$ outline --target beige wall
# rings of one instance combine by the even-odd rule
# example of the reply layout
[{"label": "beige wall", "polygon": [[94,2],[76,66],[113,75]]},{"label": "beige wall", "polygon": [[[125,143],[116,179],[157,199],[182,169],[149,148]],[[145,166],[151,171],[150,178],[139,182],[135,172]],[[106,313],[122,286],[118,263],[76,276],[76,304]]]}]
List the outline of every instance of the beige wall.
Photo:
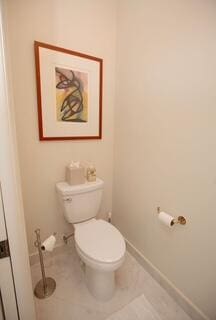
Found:
[{"label": "beige wall", "polygon": [[[115,168],[113,193],[114,197],[114,222],[130,242],[136,247],[188,297],[212,319],[216,317],[215,297],[216,293],[215,272],[216,268],[215,249],[216,238],[215,233],[216,217],[215,213],[216,167],[216,93],[216,43],[215,39],[216,21],[216,5],[214,0],[156,0],[119,0],[118,21],[117,79],[115,75],[115,56],[116,38],[115,1],[97,0],[64,0],[6,0],[9,32],[8,37],[11,55],[15,110],[25,212],[30,253],[34,251],[34,229],[40,226],[44,238],[56,230],[60,239],[61,234],[69,229],[57,207],[54,185],[56,181],[64,179],[64,167],[72,159],[92,160],[96,164],[98,175],[104,179],[106,184],[103,204],[101,212],[105,214],[112,206],[113,143],[113,119],[115,88],[115,78],[117,83],[115,126]],[[64,142],[38,142],[36,91],[33,46],[33,40],[46,42],[104,58],[103,141]],[[158,223],[156,209],[157,205],[174,215],[184,214],[189,221],[185,227],[178,226],[169,230]]]},{"label": "beige wall", "polygon": [[[64,179],[64,167],[71,159],[78,160],[91,160],[96,166],[98,176],[105,180],[105,191],[101,212],[102,216],[111,209],[112,199],[113,141],[113,120],[115,73],[115,40],[116,26],[114,1],[96,0],[92,1],[84,0],[75,1],[71,0],[36,0],[7,0],[7,19],[9,32],[8,36],[12,65],[15,111],[22,181],[25,215],[27,227],[29,249],[30,253],[35,251],[34,244],[34,230],[40,226],[43,238],[47,236],[54,231],[58,232],[59,242],[63,232],[68,232],[69,229],[57,207],[55,191],[54,187],[56,182]],[[33,44],[34,40],[48,43],[104,58],[104,85],[103,108],[103,139],[96,141],[39,142],[38,137],[36,90]]]},{"label": "beige wall", "polygon": [[[113,207],[114,221],[126,237],[134,245],[190,299],[212,319],[216,319],[216,307],[215,303],[216,291],[216,256],[215,252],[216,236],[215,228],[216,224],[216,60],[216,2],[208,0],[159,0],[144,1],[120,0],[118,22],[117,96],[115,126],[115,147],[114,202]],[[183,214],[188,220],[186,227],[178,226],[170,230],[158,223],[156,211],[158,204],[164,210],[174,215]]]}]

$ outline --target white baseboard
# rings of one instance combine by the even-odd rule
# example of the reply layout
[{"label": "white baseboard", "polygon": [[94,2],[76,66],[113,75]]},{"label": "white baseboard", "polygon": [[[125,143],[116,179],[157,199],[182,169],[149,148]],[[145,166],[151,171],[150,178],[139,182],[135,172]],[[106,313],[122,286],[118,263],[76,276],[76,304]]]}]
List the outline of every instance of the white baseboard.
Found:
[{"label": "white baseboard", "polygon": [[211,320],[192,302],[176,287],[174,285],[167,277],[163,274],[136,248],[135,248],[133,244],[131,243],[126,239],[125,240],[127,244],[127,249],[134,257],[144,268],[168,293],[182,308],[193,320]]}]

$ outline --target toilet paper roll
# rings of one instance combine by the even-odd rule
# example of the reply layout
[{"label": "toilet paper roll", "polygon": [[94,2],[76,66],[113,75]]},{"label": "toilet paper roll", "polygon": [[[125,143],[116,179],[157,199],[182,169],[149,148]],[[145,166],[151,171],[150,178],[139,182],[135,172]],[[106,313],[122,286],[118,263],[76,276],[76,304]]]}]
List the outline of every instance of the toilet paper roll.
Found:
[{"label": "toilet paper roll", "polygon": [[42,243],[41,248],[42,250],[49,251],[49,252],[53,251],[56,241],[56,237],[53,235],[52,235],[49,237]]},{"label": "toilet paper roll", "polygon": [[173,217],[170,215],[164,212],[160,212],[158,215],[159,220],[165,225],[168,227],[172,227],[174,224],[174,217]]}]

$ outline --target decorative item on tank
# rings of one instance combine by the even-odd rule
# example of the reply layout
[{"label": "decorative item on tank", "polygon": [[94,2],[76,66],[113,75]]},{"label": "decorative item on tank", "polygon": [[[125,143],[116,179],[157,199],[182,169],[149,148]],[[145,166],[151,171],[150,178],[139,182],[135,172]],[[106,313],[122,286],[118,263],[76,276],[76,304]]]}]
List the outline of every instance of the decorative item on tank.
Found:
[{"label": "decorative item on tank", "polygon": [[87,169],[86,175],[87,179],[87,181],[91,182],[96,181],[96,168],[92,165],[90,165]]},{"label": "decorative item on tank", "polygon": [[81,165],[79,161],[71,161],[71,162],[66,168],[66,180],[69,185],[77,185],[85,183],[85,170],[83,166]]}]

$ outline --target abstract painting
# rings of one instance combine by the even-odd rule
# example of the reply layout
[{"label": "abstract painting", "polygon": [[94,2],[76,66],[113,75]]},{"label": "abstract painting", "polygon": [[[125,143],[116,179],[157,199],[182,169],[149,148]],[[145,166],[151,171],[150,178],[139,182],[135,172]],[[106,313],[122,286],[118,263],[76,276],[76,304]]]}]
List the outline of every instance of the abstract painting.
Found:
[{"label": "abstract painting", "polygon": [[68,69],[55,67],[56,83],[56,105],[57,121],[83,122],[88,122],[88,74],[86,73]]},{"label": "abstract painting", "polygon": [[36,74],[37,90],[38,110],[39,140],[56,140],[89,139],[102,139],[102,71],[103,59],[78,52],[35,41],[34,46],[35,50]]}]

